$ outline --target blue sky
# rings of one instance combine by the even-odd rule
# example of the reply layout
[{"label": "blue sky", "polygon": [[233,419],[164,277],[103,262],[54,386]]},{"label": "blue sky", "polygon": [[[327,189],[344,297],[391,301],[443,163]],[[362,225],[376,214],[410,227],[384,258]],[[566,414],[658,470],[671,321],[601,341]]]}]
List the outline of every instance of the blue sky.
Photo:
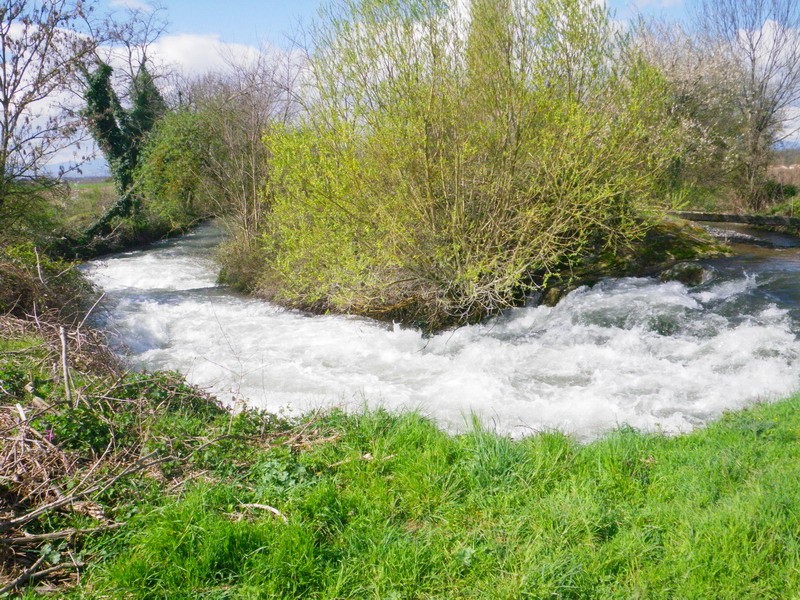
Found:
[{"label": "blue sky", "polygon": [[[207,0],[162,0],[170,22],[169,34],[218,35],[223,42],[254,45],[265,39],[278,46],[286,45],[286,36],[291,34],[300,20],[307,21],[315,17],[318,8],[327,0],[229,0],[225,3]],[[628,20],[639,10],[648,15],[660,15],[670,18],[680,18],[684,11],[684,0],[609,0],[609,4],[616,17],[621,20]],[[108,0],[110,5],[137,5],[146,4],[146,0]]]},{"label": "blue sky", "polygon": [[298,19],[308,20],[314,17],[318,8],[322,4],[322,0],[232,0],[222,3],[205,0],[165,0],[163,3],[167,11],[170,22],[170,33],[218,34],[225,42],[257,45],[259,41],[266,39],[279,46],[284,45],[285,36],[295,29]]}]

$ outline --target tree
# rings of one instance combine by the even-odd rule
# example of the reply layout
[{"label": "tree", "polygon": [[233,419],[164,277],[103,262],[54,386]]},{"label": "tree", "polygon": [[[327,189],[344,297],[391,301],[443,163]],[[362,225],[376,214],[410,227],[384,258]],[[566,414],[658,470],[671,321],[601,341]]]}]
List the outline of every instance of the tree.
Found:
[{"label": "tree", "polygon": [[153,128],[156,122],[166,113],[167,107],[149,72],[145,62],[141,64],[138,72],[132,80],[130,94],[132,105],[129,109],[124,108],[113,86],[111,80],[113,69],[107,64],[101,63],[89,77],[86,95],[87,104],[84,114],[94,139],[108,160],[119,195],[124,196],[133,183],[133,174],[138,162],[139,154],[147,135]]},{"label": "tree", "polygon": [[388,316],[433,327],[474,321],[521,300],[554,273],[564,273],[594,255],[612,256],[647,229],[647,213],[661,196],[664,174],[674,152],[662,75],[642,61],[624,37],[618,35],[606,9],[591,0],[473,0],[466,15],[463,4],[429,0],[344,0],[334,5],[315,33],[304,113],[298,127],[274,128],[267,137],[271,169],[266,195],[271,207],[264,240],[270,259],[260,279],[264,293],[296,306]]},{"label": "tree", "polygon": [[136,205],[136,196],[132,188],[140,153],[149,133],[167,110],[166,104],[147,68],[146,62],[142,62],[131,83],[130,95],[132,106],[128,109],[124,108],[112,85],[112,67],[102,62],[89,77],[86,98],[87,105],[84,113],[92,135],[108,161],[117,188],[118,200],[102,217],[84,233],[84,243],[96,237],[105,235],[110,231],[112,221],[116,218],[129,216]]},{"label": "tree", "polygon": [[743,140],[746,123],[738,108],[738,86],[743,76],[740,65],[718,45],[711,47],[692,33],[675,23],[653,22],[642,22],[636,32],[636,43],[651,64],[661,72],[668,82],[671,107],[670,118],[677,123],[676,132],[680,147],[670,171],[669,186],[679,202],[689,196],[697,206],[728,201],[732,191],[741,189],[738,179],[745,154]]},{"label": "tree", "polygon": [[91,4],[78,0],[0,0],[0,210],[11,207],[52,184],[64,172],[48,173],[47,166],[57,153],[74,143],[79,124],[74,111],[63,105],[64,93],[92,57],[98,42],[97,38],[81,33],[91,12]]},{"label": "tree", "polygon": [[743,158],[737,174],[742,194],[752,209],[760,209],[765,201],[764,184],[773,146],[789,134],[790,108],[800,103],[800,3],[795,0],[704,0],[699,15],[700,33],[708,51],[723,51],[728,60],[738,65],[741,76],[734,82],[736,114],[732,118],[742,120],[741,140],[743,144]]},{"label": "tree", "polygon": [[176,228],[184,227],[195,220],[213,215],[222,217],[230,233],[221,256],[226,281],[248,289],[252,284],[248,276],[254,272],[246,266],[255,264],[260,253],[260,237],[269,205],[262,194],[269,176],[269,152],[262,139],[275,123],[286,123],[297,110],[291,93],[299,70],[290,56],[272,51],[266,45],[260,52],[244,57],[226,57],[226,70],[186,82],[179,88],[182,105],[162,119],[148,140],[135,175],[136,191],[142,195],[144,208]]},{"label": "tree", "polygon": [[[109,42],[105,48],[105,57],[96,56],[94,70],[86,69],[84,95],[86,106],[82,114],[92,136],[107,160],[117,189],[118,199],[96,222],[85,231],[78,242],[78,246],[85,246],[99,238],[109,234],[116,219],[132,216],[139,205],[139,200],[133,188],[134,176],[142,149],[155,125],[167,112],[167,105],[155,81],[148,58],[149,49],[167,27],[163,16],[163,7],[157,5],[148,10],[136,7],[126,9],[125,18],[112,18],[107,25]],[[116,74],[111,65],[121,62],[125,65]]]},{"label": "tree", "polygon": [[264,136],[275,123],[288,123],[296,109],[292,97],[294,83],[299,71],[289,57],[280,57],[265,47],[253,57],[226,57],[226,71],[194,82],[186,90],[186,97],[193,110],[200,114],[211,139],[215,142],[206,159],[206,173],[217,189],[218,213],[232,216],[235,223],[234,235],[249,245],[260,231],[265,211],[262,192],[268,176],[268,151],[263,142]]},{"label": "tree", "polygon": [[158,124],[144,147],[135,176],[136,192],[142,195],[146,209],[154,213],[172,229],[183,229],[199,219],[219,213],[220,197],[217,192],[219,188],[211,172],[210,157],[220,151],[207,120],[207,113],[182,108],[165,116]]}]

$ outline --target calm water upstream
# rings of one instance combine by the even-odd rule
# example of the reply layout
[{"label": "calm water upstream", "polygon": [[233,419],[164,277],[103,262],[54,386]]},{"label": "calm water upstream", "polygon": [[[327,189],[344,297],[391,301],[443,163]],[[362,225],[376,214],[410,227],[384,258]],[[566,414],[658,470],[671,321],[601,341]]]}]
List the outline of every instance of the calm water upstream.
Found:
[{"label": "calm water upstream", "polygon": [[515,435],[556,428],[588,439],[623,423],[649,430],[688,431],[729,409],[786,395],[800,388],[800,251],[794,238],[774,237],[776,248],[740,247],[740,256],[707,262],[713,277],[695,289],[645,278],[616,279],[574,291],[553,308],[540,306],[515,309],[482,325],[464,327],[427,338],[416,331],[353,317],[306,315],[240,296],[215,284],[216,270],[210,251],[220,240],[220,232],[209,224],[184,237],[145,250],[126,253],[90,263],[86,273],[107,293],[97,323],[109,330],[136,368],[178,370],[228,403],[242,399],[250,405],[295,413],[321,406],[415,408],[453,430],[463,429],[473,413],[498,430]]}]

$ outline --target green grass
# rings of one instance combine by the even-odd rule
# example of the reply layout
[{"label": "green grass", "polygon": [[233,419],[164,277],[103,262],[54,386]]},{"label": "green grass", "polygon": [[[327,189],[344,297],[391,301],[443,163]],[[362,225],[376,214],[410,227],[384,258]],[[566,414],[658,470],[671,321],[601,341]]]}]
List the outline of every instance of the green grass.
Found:
[{"label": "green grass", "polygon": [[[788,598],[800,590],[800,397],[728,415],[704,430],[674,439],[622,429],[586,446],[558,433],[539,434],[516,442],[482,430],[450,437],[419,415],[376,412],[359,416],[330,415],[318,426],[339,431],[340,438],[294,452],[282,446],[258,452],[224,481],[189,485],[179,497],[168,498],[136,516],[121,535],[104,541],[113,556],[89,571],[76,597],[186,598]],[[287,524],[268,511],[242,508],[247,503],[270,504],[287,517]]]},{"label": "green grass", "polygon": [[111,179],[99,181],[92,180],[86,181],[75,181],[70,184],[70,193],[68,198],[61,207],[63,211],[62,222],[69,231],[80,233],[95,222],[113,204],[117,197],[115,185]]}]

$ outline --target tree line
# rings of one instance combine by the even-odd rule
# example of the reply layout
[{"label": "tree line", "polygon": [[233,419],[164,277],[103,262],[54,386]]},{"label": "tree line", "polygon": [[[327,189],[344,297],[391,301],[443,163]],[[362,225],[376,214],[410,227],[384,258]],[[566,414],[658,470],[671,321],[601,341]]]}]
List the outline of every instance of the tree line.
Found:
[{"label": "tree line", "polygon": [[[4,0],[0,38],[3,54],[0,211],[10,212],[59,178],[41,174],[49,156],[83,124],[107,158],[117,185],[118,202],[83,234],[84,246],[113,233],[119,222],[133,219],[177,229],[212,215],[222,218],[232,233],[221,254],[224,277],[233,284],[293,306],[387,316],[434,326],[473,321],[517,302],[555,276],[635,245],[670,207],[715,205],[758,211],[779,200],[782,188],[769,184],[768,167],[775,148],[791,130],[792,108],[800,104],[800,7],[790,0],[698,0],[692,18],[681,24],[642,21],[623,29],[606,8],[588,0],[473,0],[467,4],[430,0],[336,0],[305,30],[305,43],[288,53],[262,52],[254,59],[229,59],[227,71],[170,83],[169,90],[152,75],[146,49],[160,29],[141,12],[123,26],[97,25],[87,2]],[[46,124],[25,118],[34,100],[77,89],[81,108],[59,112]],[[111,64],[99,58],[99,48],[114,42],[128,52],[128,77],[115,79]],[[39,81],[31,97],[20,92],[22,81]]]}]

